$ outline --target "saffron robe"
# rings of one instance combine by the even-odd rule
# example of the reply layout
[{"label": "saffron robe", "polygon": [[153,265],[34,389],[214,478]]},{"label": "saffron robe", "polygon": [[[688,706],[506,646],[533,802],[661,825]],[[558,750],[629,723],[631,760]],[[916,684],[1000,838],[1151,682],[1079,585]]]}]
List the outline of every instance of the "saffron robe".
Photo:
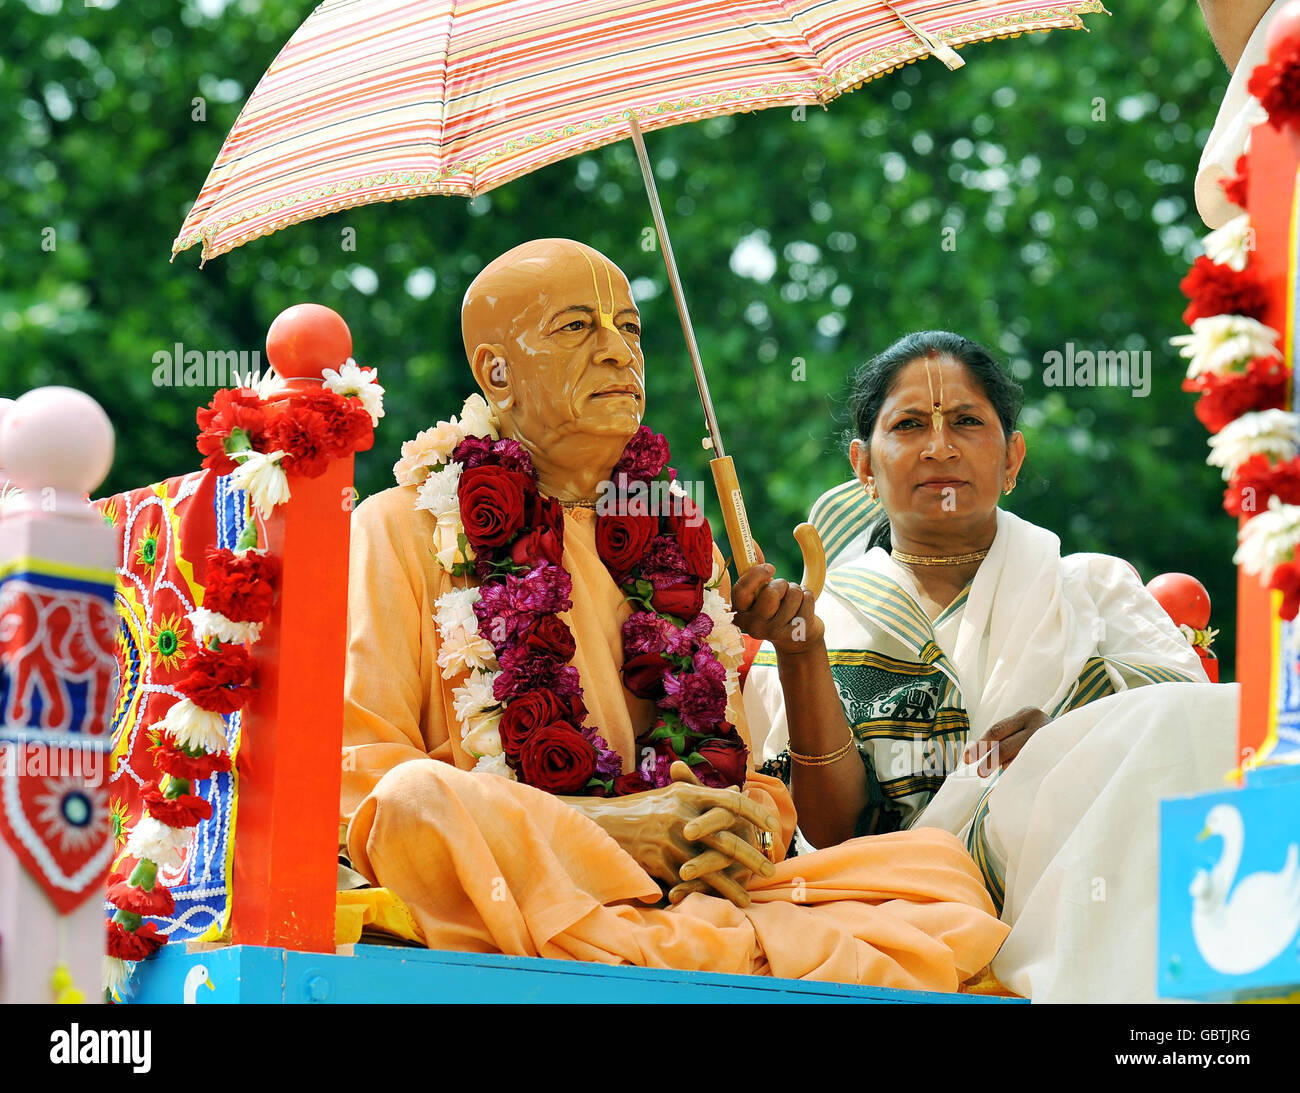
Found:
[{"label": "saffron robe", "polygon": [[[879,548],[832,569],[818,611],[825,621],[831,664],[877,805],[912,832],[933,826],[959,835],[969,848],[1011,933],[991,967],[1007,988],[1036,1001],[1151,1001],[1155,991],[1156,889],[1160,798],[1217,787],[1233,764],[1238,687],[1208,683],[1198,657],[1124,561],[1100,554],[1062,556],[1056,535],[1000,510],[995,540],[970,585],[932,622],[920,608],[910,574]],[[960,759],[967,742],[977,740],[1000,720],[1027,706],[1044,710],[1053,720],[1033,734],[1010,766],[984,778]],[[746,683],[745,700],[763,757],[778,758],[789,738],[773,659],[760,653]]]},{"label": "saffron robe", "polygon": [[[438,567],[432,555],[434,517],[414,509],[415,487],[395,487],[366,500],[353,514],[341,819],[354,868],[407,903],[430,948],[532,956],[950,991],[988,966],[1005,935],[971,858],[956,837],[944,831],[900,832],[881,839],[855,841],[779,863],[774,878],[751,878],[752,907],[742,910],[716,895],[692,894],[676,907],[665,905],[659,885],[595,823],[554,795],[488,773],[470,773],[475,760],[463,750],[451,701],[456,679],[440,677],[434,603],[444,592],[461,584]],[[632,770],[638,735],[650,726],[654,705],[635,698],[621,685],[622,623],[631,610],[596,553],[593,512],[566,512],[564,565],[573,580],[573,609],[561,615],[572,630],[589,719]],[[797,817],[781,781],[751,773],[744,791],[781,817],[783,848],[791,840]],[[734,696],[728,714],[748,740],[743,709]]]}]

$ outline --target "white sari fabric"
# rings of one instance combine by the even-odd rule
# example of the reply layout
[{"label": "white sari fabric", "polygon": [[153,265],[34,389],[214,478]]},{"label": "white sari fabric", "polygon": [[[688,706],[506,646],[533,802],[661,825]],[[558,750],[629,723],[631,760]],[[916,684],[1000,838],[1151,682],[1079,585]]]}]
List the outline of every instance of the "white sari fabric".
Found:
[{"label": "white sari fabric", "polygon": [[[969,587],[932,623],[917,604],[910,576],[880,548],[832,571],[817,611],[825,621],[833,669],[868,772],[886,791],[911,769],[926,772],[930,788],[896,800],[906,826],[938,826],[964,838],[1011,932],[992,967],[1002,984],[1037,1001],[1140,1001],[1154,998],[1159,799],[1217,787],[1233,764],[1238,688],[1208,683],[1197,656],[1125,562],[1105,555],[1061,555],[1057,536],[1000,510],[994,543]],[[861,718],[864,708],[879,716],[877,696],[847,693],[842,665],[856,650],[941,670],[945,687],[936,707],[963,709],[969,725],[956,732],[952,717],[936,716],[933,733],[886,739],[878,721]],[[1007,768],[985,778],[959,760],[963,746],[1026,706],[1052,715]],[[745,697],[756,752],[770,759],[789,745],[779,681],[770,654],[760,657],[746,682]]]}]

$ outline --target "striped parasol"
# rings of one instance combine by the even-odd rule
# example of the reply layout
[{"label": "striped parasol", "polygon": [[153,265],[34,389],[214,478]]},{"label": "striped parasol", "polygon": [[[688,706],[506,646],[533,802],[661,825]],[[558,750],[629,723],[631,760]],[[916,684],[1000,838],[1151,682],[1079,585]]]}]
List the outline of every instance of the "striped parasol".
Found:
[{"label": "striped parasol", "polygon": [[962,62],[952,49],[980,40],[1058,28],[1082,28],[1080,14],[1106,11],[1099,0],[1051,4],[1022,0],[617,0],[324,0],[288,42],[246,102],[173,246],[173,255],[201,243],[204,260],[283,227],[350,207],[433,194],[475,195],[568,156],[630,136],[626,112],[633,109],[644,130],[766,107],[822,104],[876,76],[931,53],[954,68]]},{"label": "striped parasol", "polygon": [[[205,260],[280,228],[354,206],[435,194],[476,195],[560,159],[631,136],[634,142],[703,409],[712,471],[738,576],[755,564],[758,556],[732,460],[726,454],[641,131],[732,113],[778,106],[821,104],[903,64],[931,54],[952,69],[964,64],[954,49],[984,39],[1057,28],[1082,28],[1080,13],[1106,12],[1099,0],[1045,6],[1023,0],[360,0],[324,0],[291,38],[255,89],[232,129],[173,247],[173,255],[200,242]],[[815,527],[806,523],[794,531],[805,560],[805,583],[816,597],[825,574],[825,557]]]}]

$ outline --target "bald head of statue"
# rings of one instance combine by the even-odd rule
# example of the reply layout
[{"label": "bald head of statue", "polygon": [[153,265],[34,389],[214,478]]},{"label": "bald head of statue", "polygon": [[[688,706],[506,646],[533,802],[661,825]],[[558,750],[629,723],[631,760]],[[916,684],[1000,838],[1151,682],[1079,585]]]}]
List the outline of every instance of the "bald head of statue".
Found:
[{"label": "bald head of statue", "polygon": [[518,440],[533,456],[542,490],[562,499],[586,499],[594,495],[643,419],[645,399],[644,361],[640,346],[640,318],[625,274],[599,251],[573,240],[556,238],[528,241],[498,257],[479,273],[467,290],[462,309],[462,333],[466,354],[478,386],[501,420],[501,434]]}]

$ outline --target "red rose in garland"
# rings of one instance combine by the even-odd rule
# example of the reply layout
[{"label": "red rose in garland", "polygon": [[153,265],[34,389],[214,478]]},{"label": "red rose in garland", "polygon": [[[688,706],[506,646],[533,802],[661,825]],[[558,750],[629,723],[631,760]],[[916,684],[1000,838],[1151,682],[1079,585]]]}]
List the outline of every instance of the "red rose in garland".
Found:
[{"label": "red rose in garland", "polygon": [[689,499],[682,498],[683,510],[681,514],[668,517],[668,524],[680,547],[689,573],[703,580],[708,580],[712,574],[714,559],[713,549],[714,543],[710,528],[702,513]]},{"label": "red rose in garland", "polygon": [[730,785],[742,784],[745,780],[748,750],[740,736],[733,730],[730,734],[706,740],[697,745],[696,751],[706,762],[692,766],[692,771],[702,784],[720,789]]},{"label": "red rose in garland", "polygon": [[636,697],[646,699],[659,699],[664,695],[663,678],[670,666],[661,653],[649,652],[634,657],[626,661],[622,669],[622,673],[625,687]]},{"label": "red rose in garland", "polygon": [[655,589],[651,601],[653,608],[663,614],[673,615],[686,620],[692,619],[702,611],[704,592],[703,581],[696,577],[690,577],[666,587]]},{"label": "red rose in garland", "polygon": [[275,586],[278,582],[281,568],[278,558],[263,552],[251,550],[237,555],[232,550],[211,548],[206,553],[207,568],[203,607],[238,622],[263,622],[269,617],[275,597]]},{"label": "red rose in garland", "polygon": [[572,658],[577,648],[571,630],[555,613],[537,617],[520,635],[519,644],[525,648],[557,657],[566,662]]},{"label": "red rose in garland", "polygon": [[587,711],[581,700],[575,696],[560,696],[549,690],[539,690],[522,695],[507,706],[501,717],[500,732],[504,752],[508,760],[517,764],[520,750],[531,734],[548,725],[558,723],[579,724],[586,715]]},{"label": "red rose in garland", "polygon": [[1255,273],[1249,269],[1238,271],[1203,256],[1197,257],[1189,272],[1180,283],[1180,288],[1191,302],[1181,317],[1189,327],[1196,319],[1225,314],[1235,314],[1257,319],[1263,315],[1268,303],[1267,292]]},{"label": "red rose in garland", "polygon": [[488,465],[483,465],[463,471],[459,486],[459,504],[466,537],[478,554],[506,545],[523,527],[527,494],[535,491],[535,485],[522,473]]},{"label": "red rose in garland", "polygon": [[191,671],[175,684],[177,690],[203,709],[223,714],[230,714],[241,708],[248,697],[248,682],[252,676],[254,665],[253,659],[244,647],[236,645],[225,645],[215,650],[202,648],[190,658]]},{"label": "red rose in garland", "polygon": [[617,583],[622,584],[633,568],[637,566],[650,543],[658,535],[659,523],[657,517],[646,515],[605,514],[598,520],[595,533],[597,552]]},{"label": "red rose in garland", "polygon": [[592,744],[571,725],[560,722],[541,727],[529,736],[520,752],[520,768],[527,783],[552,793],[571,794],[582,790],[596,773],[596,753]]}]

